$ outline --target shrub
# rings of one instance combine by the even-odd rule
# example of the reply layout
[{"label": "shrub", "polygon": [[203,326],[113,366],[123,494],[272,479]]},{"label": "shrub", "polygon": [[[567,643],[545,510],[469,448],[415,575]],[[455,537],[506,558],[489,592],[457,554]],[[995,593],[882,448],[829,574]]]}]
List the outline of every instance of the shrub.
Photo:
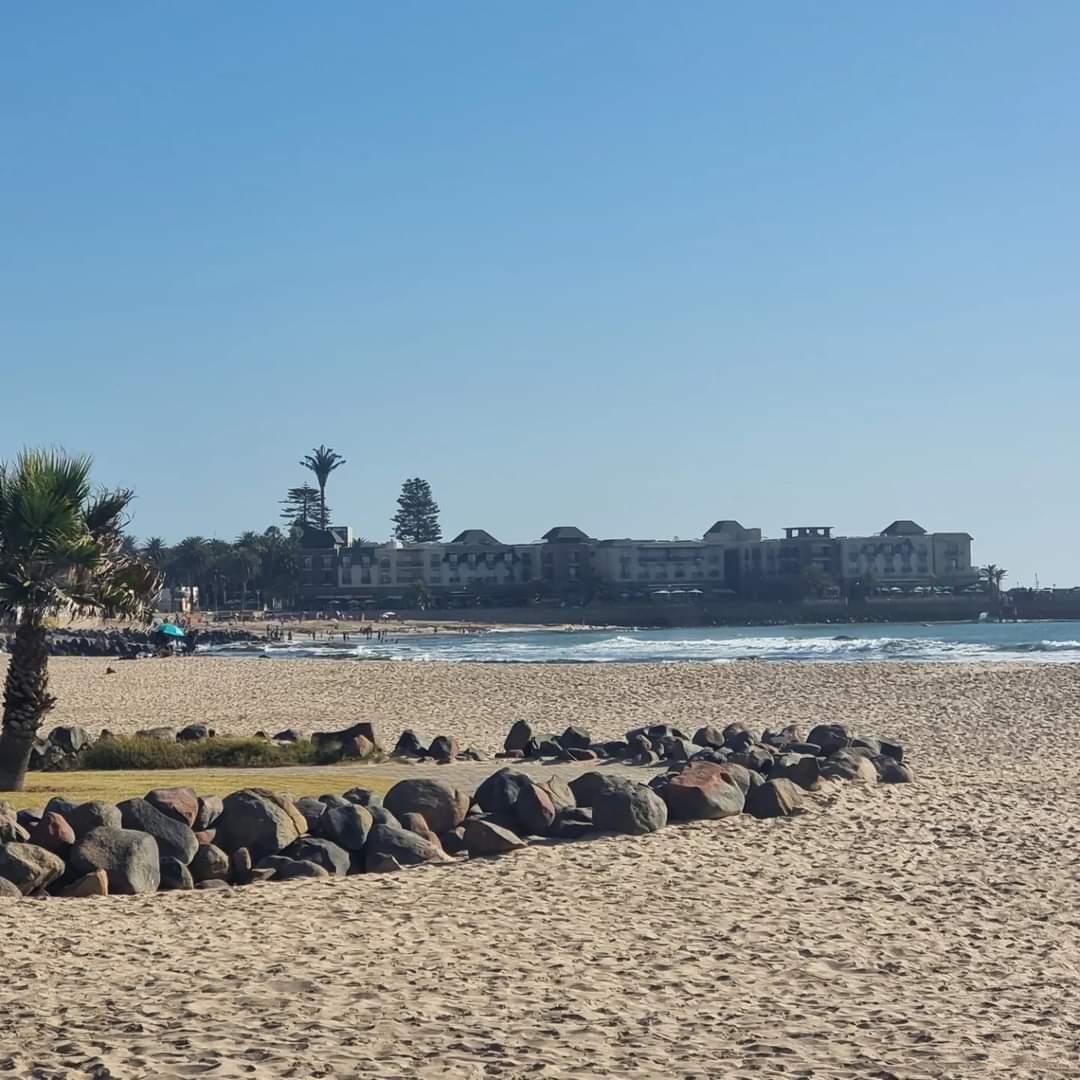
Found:
[{"label": "shrub", "polygon": [[243,738],[221,737],[191,742],[173,742],[137,736],[116,736],[99,741],[81,753],[77,768],[89,770],[139,770],[205,768],[247,768],[327,764],[341,760],[341,755],[320,750],[307,741],[288,744],[277,744],[261,738]]}]

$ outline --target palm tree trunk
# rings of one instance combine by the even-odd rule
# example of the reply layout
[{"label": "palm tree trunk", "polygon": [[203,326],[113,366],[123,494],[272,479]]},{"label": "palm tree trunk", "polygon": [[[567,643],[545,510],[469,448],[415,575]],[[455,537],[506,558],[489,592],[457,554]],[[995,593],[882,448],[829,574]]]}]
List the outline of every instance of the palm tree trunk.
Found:
[{"label": "palm tree trunk", "polygon": [[320,480],[320,528],[325,531],[328,526],[325,498],[325,482]]},{"label": "palm tree trunk", "polygon": [[48,692],[48,649],[45,626],[37,617],[24,613],[16,629],[5,686],[3,719],[0,731],[0,791],[19,791],[23,789],[34,739],[46,714],[56,701]]}]

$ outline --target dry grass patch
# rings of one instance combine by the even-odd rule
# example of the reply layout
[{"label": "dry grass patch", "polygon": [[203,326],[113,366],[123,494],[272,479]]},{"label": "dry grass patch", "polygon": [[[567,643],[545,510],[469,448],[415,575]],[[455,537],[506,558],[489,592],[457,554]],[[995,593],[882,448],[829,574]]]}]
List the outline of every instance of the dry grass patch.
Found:
[{"label": "dry grass patch", "polygon": [[0,793],[0,798],[19,808],[41,808],[55,795],[79,801],[99,800],[111,803],[142,796],[154,788],[180,786],[193,788],[197,793],[223,795],[242,788],[257,787],[286,792],[297,797],[304,795],[339,794],[353,786],[362,786],[383,794],[395,782],[394,778],[378,775],[374,768],[361,766],[341,767],[314,766],[285,768],[179,769],[80,771],[29,774],[25,792]]}]

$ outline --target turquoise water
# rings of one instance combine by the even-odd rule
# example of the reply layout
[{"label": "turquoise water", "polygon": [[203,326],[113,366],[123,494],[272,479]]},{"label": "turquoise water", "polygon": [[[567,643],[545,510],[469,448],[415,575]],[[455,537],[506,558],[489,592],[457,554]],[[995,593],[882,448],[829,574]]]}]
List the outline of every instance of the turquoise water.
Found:
[{"label": "turquoise water", "polygon": [[329,641],[234,645],[203,650],[214,655],[281,658],[390,659],[408,661],[591,663],[678,661],[726,662],[744,659],[847,662],[900,661],[1011,661],[1080,662],[1080,622],[1027,622],[1023,623],[895,624],[719,628],[496,631],[467,634],[404,635],[381,643]]}]

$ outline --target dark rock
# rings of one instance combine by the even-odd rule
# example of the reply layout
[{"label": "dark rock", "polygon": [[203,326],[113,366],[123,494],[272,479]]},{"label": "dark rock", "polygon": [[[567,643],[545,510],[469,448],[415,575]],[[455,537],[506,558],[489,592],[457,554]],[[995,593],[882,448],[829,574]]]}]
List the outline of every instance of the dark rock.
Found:
[{"label": "dark rock", "polygon": [[160,881],[160,855],[157,841],[147,832],[102,826],[92,830],[78,840],[69,859],[69,865],[74,872],[85,874],[101,869],[107,873],[110,894],[132,895],[157,891]]},{"label": "dark rock", "polygon": [[403,867],[395,857],[387,854],[379,853],[370,857],[365,868],[368,873],[388,873],[401,871]]},{"label": "dark rock", "polygon": [[542,742],[549,740],[539,740],[534,738],[527,743],[523,750],[525,758],[534,758],[542,755]]},{"label": "dark rock", "polygon": [[592,761],[598,758],[597,752],[591,749],[569,748],[566,752],[567,760],[576,761]]},{"label": "dark rock", "polygon": [[642,733],[632,734],[627,736],[627,756],[631,756],[637,758],[645,754],[649,754],[654,752],[652,742],[647,736]]},{"label": "dark rock", "polygon": [[164,813],[144,799],[128,799],[118,805],[122,818],[123,829],[143,831],[156,839],[162,858],[171,857],[176,858],[186,866],[198,851],[198,845],[193,832],[188,826]]},{"label": "dark rock", "polygon": [[56,854],[34,844],[15,841],[0,845],[0,876],[18,888],[23,895],[45,888],[60,877],[65,871],[64,861]]},{"label": "dark rock", "polygon": [[422,814],[432,830],[437,833],[450,830],[463,822],[469,806],[468,796],[444,781],[418,778],[399,781],[385,794],[384,807],[400,819],[404,813],[414,812]]},{"label": "dark rock", "polygon": [[228,854],[214,844],[201,845],[190,865],[191,876],[196,883],[213,878],[228,880],[230,876],[230,860]]},{"label": "dark rock", "polygon": [[75,755],[92,744],[92,737],[86,729],[76,725],[56,727],[50,731],[48,737],[48,742],[66,755]]},{"label": "dark rock", "polygon": [[666,735],[661,741],[660,752],[665,759],[676,761],[688,761],[698,753],[697,745],[687,740]]},{"label": "dark rock", "polygon": [[403,828],[390,825],[375,825],[369,835],[365,853],[365,867],[372,871],[383,856],[392,857],[402,866],[441,861],[448,858],[442,848],[420,836]]},{"label": "dark rock", "polygon": [[560,809],[549,831],[549,835],[560,839],[573,840],[581,839],[595,831],[592,808],[578,807]]},{"label": "dark rock", "polygon": [[629,744],[624,740],[610,740],[600,743],[592,743],[590,747],[606,758],[622,758],[628,756],[630,749]]},{"label": "dark rock", "polygon": [[713,726],[704,726],[696,731],[692,740],[697,746],[702,747],[718,749],[725,745],[724,735],[721,730]]},{"label": "dark rock", "polygon": [[818,756],[822,755],[822,750],[820,746],[813,743],[792,741],[787,743],[783,746],[784,753]]},{"label": "dark rock", "polygon": [[495,754],[496,759],[501,759],[522,760],[525,756],[524,750],[519,749],[507,751]]},{"label": "dark rock", "polygon": [[343,807],[350,805],[355,801],[335,794],[324,794],[319,797],[319,801],[329,808]]},{"label": "dark rock", "polygon": [[466,821],[464,839],[466,849],[471,857],[503,854],[526,846],[523,840],[510,830],[491,821],[480,818],[471,818]]},{"label": "dark rock", "polygon": [[[122,816],[120,810],[114,805],[99,801],[92,801],[76,805],[68,804],[66,812],[60,811],[74,831],[77,839],[100,827],[118,829],[122,827]],[[56,800],[50,800],[47,812]]]},{"label": "dark rock", "polygon": [[790,816],[801,811],[803,800],[802,789],[790,779],[770,779],[751,791],[748,802],[748,810],[755,818],[768,818]]},{"label": "dark rock", "polygon": [[160,879],[159,890],[164,891],[187,891],[194,888],[194,880],[186,865],[174,858],[166,857],[160,861]]},{"label": "dark rock", "polygon": [[322,865],[306,860],[291,860],[288,864],[279,868],[271,879],[277,882],[299,879],[328,879],[331,875]]},{"label": "dark rock", "polygon": [[529,723],[523,720],[518,720],[512,725],[504,743],[504,750],[509,752],[514,751],[524,751],[525,747],[532,741],[537,734]]},{"label": "dark rock", "polygon": [[64,857],[76,840],[74,831],[66,820],[58,814],[51,812],[46,814],[29,832],[29,842]]},{"label": "dark rock", "polygon": [[295,803],[296,807],[304,817],[307,823],[309,831],[313,833],[317,832],[320,819],[328,810],[328,805],[316,798],[308,796],[297,799]]},{"label": "dark rock", "polygon": [[529,784],[521,787],[514,809],[516,819],[527,834],[546,835],[556,816],[557,811],[550,793],[537,784]]},{"label": "dark rock", "polygon": [[536,753],[540,756],[553,756],[562,759],[566,756],[567,748],[563,746],[559,739],[553,736],[550,736],[539,739],[535,745],[537,746]]},{"label": "dark rock", "polygon": [[199,813],[199,800],[194,790],[186,787],[157,788],[146,794],[145,800],[160,811],[192,829]]},{"label": "dark rock", "polygon": [[904,748],[902,744],[894,740],[880,739],[878,741],[880,748],[880,753],[884,756],[891,758],[898,763],[902,764],[904,760]]},{"label": "dark rock", "polygon": [[184,727],[177,732],[176,739],[181,742],[192,741],[201,741],[209,738],[211,733],[208,725],[201,723],[193,723]]},{"label": "dark rock", "polygon": [[892,757],[884,755],[875,762],[881,782],[893,784],[900,783],[910,783],[914,781],[914,774],[909,765],[903,764]]},{"label": "dark rock", "polygon": [[372,810],[356,804],[349,803],[344,806],[330,808],[319,822],[319,831],[322,837],[330,840],[348,852],[363,852],[374,824]]},{"label": "dark rock", "polygon": [[374,804],[380,804],[382,800],[378,794],[366,788],[360,787],[353,787],[344,793],[343,797],[345,801],[359,805],[369,807]]},{"label": "dark rock", "polygon": [[848,728],[841,724],[828,724],[816,726],[812,729],[807,741],[820,747],[822,755],[829,758],[838,751],[845,749],[851,745],[852,741]]},{"label": "dark rock", "polygon": [[736,783],[745,797],[753,786],[757,783],[763,782],[763,778],[755,771],[748,769],[744,766],[734,762],[723,762],[721,766],[725,774]]},{"label": "dark rock", "polygon": [[550,796],[557,811],[562,809],[575,807],[577,804],[575,796],[570,786],[561,776],[555,775],[538,785]]},{"label": "dark rock", "polygon": [[212,878],[198,882],[195,886],[196,890],[204,890],[227,889],[231,888],[229,882],[220,879]]},{"label": "dark rock", "polygon": [[406,729],[399,737],[392,752],[394,756],[413,757],[422,757],[427,756],[427,745],[417,733],[411,729]]},{"label": "dark rock", "polygon": [[359,737],[367,740],[377,750],[380,745],[373,726],[370,722],[358,722],[343,730],[332,732],[317,732],[312,734],[311,739],[312,744],[319,749],[328,752],[340,751]]},{"label": "dark rock", "polygon": [[566,748],[589,749],[592,741],[590,731],[577,726],[572,725],[567,727],[559,738],[561,745]]},{"label": "dark rock", "polygon": [[869,759],[848,749],[836,751],[824,760],[819,759],[821,775],[828,779],[867,782],[876,782],[879,777],[877,769]]},{"label": "dark rock", "polygon": [[681,772],[667,780],[660,790],[660,794],[674,820],[718,819],[742,813],[745,803],[743,791],[726,770],[727,767],[705,762],[694,762]]},{"label": "dark rock", "polygon": [[666,724],[656,724],[633,729],[627,732],[625,737],[628,743],[633,744],[637,736],[645,736],[651,746],[668,737],[683,739],[687,738],[686,734],[677,728]]},{"label": "dark rock", "polygon": [[465,852],[465,826],[461,825],[438,836],[440,843],[445,851],[450,855],[457,855]]},{"label": "dark rock", "polygon": [[744,724],[740,722],[734,722],[727,725],[722,731],[723,745],[732,751],[739,752],[754,744],[756,740]]},{"label": "dark rock", "polygon": [[198,801],[199,809],[192,827],[197,831],[201,831],[216,825],[217,822],[224,810],[223,800],[219,796],[209,795],[200,797]]},{"label": "dark rock", "polygon": [[486,778],[478,787],[473,797],[474,801],[483,811],[498,813],[514,819],[514,807],[523,787],[532,784],[532,778],[524,773],[505,766]]},{"label": "dark rock", "polygon": [[303,740],[303,735],[297,729],[289,728],[276,733],[273,737],[274,741],[294,743],[299,742]]},{"label": "dark rock", "polygon": [[460,748],[456,736],[437,736],[431,743],[427,753],[438,760],[452,761],[458,757]]},{"label": "dark rock", "polygon": [[[228,852],[241,847],[247,848],[255,860],[282,851],[297,839],[300,834],[296,822],[273,794],[262,789],[242,789],[227,796],[223,801],[223,812],[216,824],[218,845]],[[304,817],[293,807],[294,811],[302,822]]]},{"label": "dark rock", "polygon": [[341,749],[343,756],[350,758],[368,759],[377,751],[374,743],[363,735],[352,735],[344,742]]},{"label": "dark rock", "polygon": [[383,824],[396,826],[400,826],[398,819],[380,803],[377,804],[373,803],[366,808],[372,816],[373,824]]},{"label": "dark rock", "polygon": [[606,786],[593,795],[593,818],[596,828],[601,831],[637,835],[653,832],[667,824],[668,810],[663,800],[647,787],[627,781],[621,781]]},{"label": "dark rock", "polygon": [[876,757],[881,755],[881,748],[880,743],[876,738],[870,737],[853,737],[851,745],[851,749],[867,752],[864,756]]},{"label": "dark rock", "polygon": [[350,857],[348,852],[332,841],[313,837],[301,837],[283,853],[294,860],[305,860],[321,867],[331,876],[344,877],[350,872]]},{"label": "dark rock", "polygon": [[793,753],[786,753],[775,760],[769,775],[771,779],[789,779],[805,790],[815,791],[820,789],[821,771],[818,757]]},{"label": "dark rock", "polygon": [[750,770],[767,775],[773,766],[774,760],[772,753],[766,747],[759,745],[754,745],[740,751],[732,752],[728,758],[729,763],[739,764]]},{"label": "dark rock", "polygon": [[242,847],[233,851],[229,857],[229,878],[232,884],[241,885],[247,884],[252,880],[253,862],[252,855],[247,848]]},{"label": "dark rock", "polygon": [[477,762],[484,760],[484,755],[478,750],[472,747],[469,747],[458,754],[459,760],[465,760]]},{"label": "dark rock", "polygon": [[582,774],[569,782],[569,788],[575,800],[576,805],[582,807],[592,807],[596,796],[603,791],[616,786],[621,782],[619,778],[595,771],[591,771]]},{"label": "dark rock", "polygon": [[[73,818],[73,814],[80,805],[58,795],[50,798],[44,809],[42,816],[48,813],[56,813],[63,817],[78,831]],[[92,805],[107,805],[105,804],[89,804]]]}]

